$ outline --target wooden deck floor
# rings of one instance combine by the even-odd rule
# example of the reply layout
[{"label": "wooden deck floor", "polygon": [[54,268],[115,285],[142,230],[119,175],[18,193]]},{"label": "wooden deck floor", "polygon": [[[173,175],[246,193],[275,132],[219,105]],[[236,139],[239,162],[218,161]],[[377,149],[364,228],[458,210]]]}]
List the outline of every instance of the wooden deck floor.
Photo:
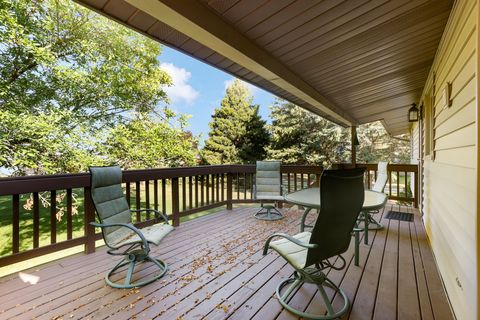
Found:
[{"label": "wooden deck floor", "polygon": [[[297,230],[301,212],[293,209],[284,209],[286,218],[276,222],[258,221],[251,216],[255,208],[239,208],[229,212],[225,211],[200,218],[183,224],[165,238],[161,246],[154,249],[154,253],[169,263],[170,271],[164,278],[142,288],[129,290],[112,289],[104,284],[103,278],[104,272],[113,265],[115,259],[106,254],[104,247],[90,255],[78,254],[23,273],[40,277],[36,285],[23,282],[17,274],[0,279],[0,319],[199,319],[296,319],[291,313],[282,309],[274,294],[275,288],[280,281],[291,275],[292,269],[274,251],[263,257],[261,252],[265,237],[274,232],[280,231],[294,234]],[[353,241],[346,255],[347,267],[341,271],[330,271],[328,276],[348,293],[352,306],[345,319],[453,319],[419,216],[412,222],[385,219],[384,215],[393,207],[389,204],[383,213],[379,214],[386,229],[369,233],[370,245],[361,244],[360,267],[353,266]],[[291,303],[297,307],[310,312],[320,312],[316,288],[306,284],[293,297]],[[143,268],[136,276],[141,277],[154,272],[154,268]],[[413,211],[409,208],[394,206],[393,210]]]}]

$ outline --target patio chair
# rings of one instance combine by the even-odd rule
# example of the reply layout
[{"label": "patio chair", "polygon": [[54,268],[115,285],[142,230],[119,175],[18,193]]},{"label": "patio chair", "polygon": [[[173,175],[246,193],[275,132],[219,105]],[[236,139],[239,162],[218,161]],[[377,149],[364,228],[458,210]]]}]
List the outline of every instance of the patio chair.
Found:
[{"label": "patio chair", "polygon": [[[120,255],[125,256],[113,268],[105,273],[105,282],[113,288],[130,288],[143,286],[162,277],[167,272],[167,264],[159,259],[150,256],[150,244],[159,245],[160,241],[174,228],[168,222],[168,218],[162,213],[153,209],[137,210],[130,210],[121,186],[122,174],[120,167],[116,166],[108,167],[90,167],[91,179],[91,193],[93,201],[100,223],[90,223],[94,226],[102,228],[103,239],[110,250],[106,251],[112,255]],[[156,219],[161,222],[139,230],[132,223],[131,212],[148,211],[154,212]],[[160,272],[140,281],[132,282],[132,278],[136,264],[143,262],[153,263]],[[118,270],[128,265],[123,284],[113,281],[111,277]]]},{"label": "patio chair", "polygon": [[[372,191],[381,192],[383,193],[383,191],[388,181],[388,162],[384,162],[380,161],[377,166],[377,175],[375,183],[371,189]],[[383,226],[373,218],[373,214],[379,213],[379,210],[371,210],[369,211],[365,211],[361,213],[359,217],[359,221],[364,221],[367,225],[368,230],[379,230],[383,228]]]},{"label": "patio chair", "polygon": [[[281,233],[276,233],[269,237],[265,243],[263,255],[267,254],[269,248],[273,249],[285,259],[295,270],[292,276],[279,284],[276,290],[276,295],[283,307],[298,316],[313,319],[332,319],[340,317],[348,310],[350,304],[347,295],[327,277],[323,270],[330,268],[337,270],[345,269],[346,261],[341,255],[348,249],[351,238],[351,234],[364,201],[363,168],[347,170],[325,170],[322,176],[320,189],[321,205],[319,215],[311,232],[305,231],[292,236]],[[315,284],[318,288],[322,300],[326,309],[326,314],[310,314],[294,308],[288,304],[289,300],[300,286],[305,283]],[[332,289],[342,298],[343,302],[335,311],[326,293],[325,287]],[[272,241],[276,237],[283,238],[278,240]],[[282,289],[289,285],[283,293]]]},{"label": "patio chair", "polygon": [[[283,217],[282,213],[276,208],[276,202],[285,200],[282,195],[281,172],[281,161],[256,161],[256,176],[254,188],[254,199],[261,200],[261,207],[259,211],[253,215],[255,218],[269,221],[282,219]],[[264,202],[272,202],[275,204],[264,204]]]}]

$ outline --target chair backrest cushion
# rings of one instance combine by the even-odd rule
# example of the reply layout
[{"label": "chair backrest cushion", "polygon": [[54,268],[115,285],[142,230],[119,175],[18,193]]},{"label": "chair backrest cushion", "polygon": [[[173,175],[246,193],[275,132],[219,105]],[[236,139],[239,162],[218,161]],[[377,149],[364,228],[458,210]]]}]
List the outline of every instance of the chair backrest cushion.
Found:
[{"label": "chair backrest cushion", "polygon": [[256,161],[256,197],[264,198],[270,196],[281,196],[281,161]]},{"label": "chair backrest cushion", "polygon": [[372,186],[372,191],[383,192],[384,189],[388,180],[388,172],[387,168],[388,166],[388,162],[379,162],[377,166],[377,175],[375,183],[373,187]]},{"label": "chair backrest cushion", "polygon": [[351,238],[351,233],[364,202],[364,187],[363,180],[364,168],[355,168],[357,169],[339,170],[325,170],[322,175],[320,187],[321,208],[312,232],[310,243],[318,244],[317,248],[308,250],[306,267],[345,252],[349,246]]},{"label": "chair backrest cushion", "polygon": [[[131,223],[131,213],[127,202],[124,196],[121,185],[122,181],[122,173],[120,167],[116,166],[111,166],[107,167],[90,167],[91,179],[91,192],[94,205],[98,216],[101,223],[109,224],[110,223]],[[102,228],[104,239],[107,243],[114,243],[128,234],[130,230],[126,228],[112,227]]]}]

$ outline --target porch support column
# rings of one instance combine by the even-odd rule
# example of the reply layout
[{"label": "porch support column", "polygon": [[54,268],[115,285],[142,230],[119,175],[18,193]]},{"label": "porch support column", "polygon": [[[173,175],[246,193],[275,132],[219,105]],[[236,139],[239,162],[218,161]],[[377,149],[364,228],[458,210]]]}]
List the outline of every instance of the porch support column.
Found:
[{"label": "porch support column", "polygon": [[352,126],[351,129],[351,162],[353,166],[356,166],[356,147],[355,143],[356,131],[357,126]]}]

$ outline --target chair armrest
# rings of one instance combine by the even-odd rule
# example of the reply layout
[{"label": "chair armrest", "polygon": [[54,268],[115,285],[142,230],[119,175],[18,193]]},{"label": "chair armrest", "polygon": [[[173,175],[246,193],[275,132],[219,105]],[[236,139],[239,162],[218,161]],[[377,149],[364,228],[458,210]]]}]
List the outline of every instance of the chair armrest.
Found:
[{"label": "chair armrest", "polygon": [[129,210],[132,212],[154,212],[156,218],[162,218],[167,224],[168,222],[168,217],[163,213],[157,210],[153,209],[140,209],[136,210]]},{"label": "chair armrest", "polygon": [[117,223],[103,224],[94,222],[90,222],[91,225],[95,227],[105,228],[106,227],[117,227],[115,226],[121,227],[125,227],[132,230],[133,231],[139,236],[143,243],[144,248],[148,251],[149,251],[149,245],[146,239],[141,231],[137,228],[135,226],[123,223]]},{"label": "chair armrest", "polygon": [[304,248],[311,249],[318,247],[318,245],[316,244],[309,244],[302,242],[295,238],[287,234],[281,233],[275,233],[267,238],[266,242],[264,246],[263,255],[267,254],[270,243],[273,238],[278,237],[284,238],[294,243],[295,244],[300,246]]}]

